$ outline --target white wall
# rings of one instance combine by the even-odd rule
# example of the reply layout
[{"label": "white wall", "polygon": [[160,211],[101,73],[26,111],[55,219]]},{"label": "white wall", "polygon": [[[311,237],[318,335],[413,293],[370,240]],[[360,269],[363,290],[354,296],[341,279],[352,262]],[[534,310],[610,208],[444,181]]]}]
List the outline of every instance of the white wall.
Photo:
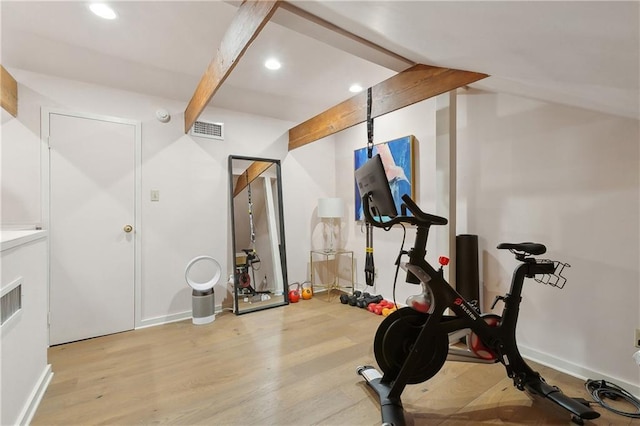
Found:
[{"label": "white wall", "polygon": [[[27,225],[42,224],[40,204],[41,193],[40,188],[40,152],[39,117],[34,117],[20,113],[20,119],[16,119],[2,108],[1,113],[2,120],[0,154],[0,171],[1,175],[0,200],[0,217],[3,226],[20,227]],[[26,104],[21,91],[20,96],[20,105]],[[25,89],[25,96],[29,99],[29,92]]]},{"label": "white wall", "polygon": [[[53,107],[71,111],[112,116],[142,121],[142,229],[138,230],[142,243],[142,326],[181,316],[191,310],[191,295],[183,275],[186,264],[196,255],[210,254],[231,272],[229,216],[229,188],[226,157],[231,154],[282,159],[287,155],[287,131],[294,123],[208,107],[201,118],[225,123],[225,141],[218,141],[183,135],[183,114],[185,103],[61,79],[15,69],[10,69],[19,84],[19,113],[17,119],[3,115],[2,138],[2,225],[15,223],[30,224],[42,222],[40,210],[40,107]],[[168,109],[173,116],[166,125],[157,121],[153,115],[159,106]],[[296,203],[284,193],[285,213],[295,214]],[[160,202],[150,202],[150,189],[160,190]],[[223,291],[216,291],[216,304],[221,304],[226,296]]]},{"label": "white wall", "polygon": [[529,355],[549,363],[586,375],[607,375],[620,385],[632,384],[639,393],[640,373],[632,359],[634,330],[640,326],[639,222],[640,138],[638,121],[565,106],[540,102],[512,96],[470,91],[458,97],[458,231],[479,234],[486,307],[496,294],[503,293],[508,287],[515,262],[509,253],[494,250],[499,242],[539,241],[547,245],[547,257],[569,263],[571,267],[565,275],[568,279],[563,291],[527,280],[519,325],[519,340]]},{"label": "white wall", "polygon": [[[495,250],[499,242],[539,241],[548,246],[547,257],[572,264],[566,274],[568,281],[563,291],[528,280],[525,286],[518,335],[524,353],[532,358],[584,377],[609,379],[636,393],[640,393],[640,372],[632,359],[634,330],[640,326],[639,224],[640,212],[640,138],[638,121],[575,108],[471,90],[458,96],[458,136],[457,234],[470,233],[479,235],[481,271],[486,312],[495,295],[507,292],[515,262],[511,253]],[[418,202],[425,211],[435,213],[445,196],[437,193],[436,101],[431,99],[375,120],[375,143],[411,134],[418,139]],[[358,280],[364,290],[363,266],[365,237],[353,219],[353,150],[366,145],[366,128],[363,124],[336,135],[336,186],[338,195],[348,201],[349,248],[356,252]],[[386,232],[376,229],[374,233],[375,260],[378,274],[373,292],[392,298],[393,263],[400,248],[402,230],[396,229]],[[435,243],[445,230],[435,226],[431,232],[427,258],[434,265],[438,255],[447,253]],[[417,291],[401,277],[396,292],[398,302]],[[406,248],[410,247],[415,233],[408,231]]]},{"label": "white wall", "polygon": [[334,137],[328,137],[322,140],[307,145],[289,152],[283,163],[282,175],[285,204],[284,210],[286,238],[288,277],[290,283],[297,282],[301,283],[309,279],[309,270],[310,250],[323,248],[322,235],[322,224],[317,215],[317,198],[336,196],[335,188],[337,179],[335,146]]}]

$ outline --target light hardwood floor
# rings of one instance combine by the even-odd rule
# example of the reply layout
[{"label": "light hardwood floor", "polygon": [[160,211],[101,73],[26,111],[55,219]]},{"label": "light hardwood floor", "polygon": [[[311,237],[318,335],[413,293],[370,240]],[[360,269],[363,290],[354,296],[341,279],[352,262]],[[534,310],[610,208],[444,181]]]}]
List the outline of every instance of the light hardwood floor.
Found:
[{"label": "light hardwood floor", "polygon": [[[358,308],[340,304],[337,298],[328,303],[325,296],[320,295],[311,300],[240,316],[228,312],[218,315],[212,324],[197,326],[185,321],[82,341],[50,348],[49,359],[55,375],[33,419],[32,425],[82,425],[97,424],[120,425],[148,424],[209,425],[373,425],[381,423],[377,400],[355,370],[358,365],[375,364],[372,347],[373,335],[382,318]],[[502,366],[448,362],[437,375],[425,383],[408,386],[402,395],[408,424],[419,425],[518,424],[570,424],[569,417],[535,401],[513,387]],[[545,367],[533,364],[548,382],[558,386],[567,394],[589,399],[582,381]],[[596,406],[602,417],[586,424],[607,425],[640,424],[640,421],[618,416]]]}]

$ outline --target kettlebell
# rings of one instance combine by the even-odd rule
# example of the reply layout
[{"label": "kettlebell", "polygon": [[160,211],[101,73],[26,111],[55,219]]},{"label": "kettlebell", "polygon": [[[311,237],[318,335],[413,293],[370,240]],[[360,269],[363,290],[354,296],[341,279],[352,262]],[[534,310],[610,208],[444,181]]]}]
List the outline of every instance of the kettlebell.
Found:
[{"label": "kettlebell", "polygon": [[311,284],[309,281],[305,281],[301,286],[302,288],[301,292],[301,296],[303,300],[308,300],[312,298],[313,294],[313,292]]},{"label": "kettlebell", "polygon": [[290,287],[294,287],[295,285],[295,289],[291,289],[288,293],[288,298],[291,303],[295,303],[299,302],[300,298],[300,284],[296,282],[296,283],[291,284]]}]

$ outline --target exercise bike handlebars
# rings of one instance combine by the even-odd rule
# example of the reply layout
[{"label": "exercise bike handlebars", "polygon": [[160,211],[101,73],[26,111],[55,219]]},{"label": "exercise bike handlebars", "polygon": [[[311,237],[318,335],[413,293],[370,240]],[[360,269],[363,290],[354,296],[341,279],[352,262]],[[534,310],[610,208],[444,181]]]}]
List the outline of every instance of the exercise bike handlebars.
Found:
[{"label": "exercise bike handlebars", "polygon": [[[420,209],[407,193],[401,196],[403,201],[402,207],[403,213],[407,208],[414,216],[400,215],[384,221],[374,218],[371,213],[370,198],[371,194],[367,193],[363,197],[364,214],[367,221],[374,226],[387,229],[396,224],[409,224],[417,226],[417,231],[414,244],[409,253],[409,263],[416,264],[420,264],[423,260],[426,254],[426,248],[430,226],[433,225],[447,225],[448,219],[438,216],[429,214]],[[419,284],[421,280],[408,270],[405,282],[413,284]]]},{"label": "exercise bike handlebars", "polygon": [[418,220],[417,226],[446,225],[449,221],[445,218],[427,213],[421,210],[409,195],[405,194],[401,197],[404,202],[404,204],[409,210]]},{"label": "exercise bike handlebars", "polygon": [[368,193],[362,197],[363,203],[363,209],[366,220],[374,226],[382,228],[387,228],[396,224],[406,223],[420,227],[424,227],[428,228],[432,225],[445,225],[449,222],[446,218],[426,213],[419,208],[409,195],[405,194],[401,197],[404,203],[403,206],[407,208],[414,216],[400,215],[384,221],[375,218],[371,213],[370,196],[372,194]]}]

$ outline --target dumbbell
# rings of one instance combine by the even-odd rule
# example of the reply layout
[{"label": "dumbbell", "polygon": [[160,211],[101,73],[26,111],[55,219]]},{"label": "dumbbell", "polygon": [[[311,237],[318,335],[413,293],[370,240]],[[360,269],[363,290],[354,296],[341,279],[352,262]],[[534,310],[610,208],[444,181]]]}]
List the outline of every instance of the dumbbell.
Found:
[{"label": "dumbbell", "polygon": [[391,307],[384,307],[381,312],[384,317],[388,316],[389,315],[397,310],[396,306],[395,305]]},{"label": "dumbbell", "polygon": [[349,297],[349,305],[354,306],[359,306],[358,302],[363,298],[371,296],[366,292],[363,293],[357,290],[356,294],[353,295]]},{"label": "dumbbell", "polygon": [[386,300],[381,300],[377,303],[371,303],[366,307],[369,311],[378,315],[382,315],[382,313],[383,309],[387,308],[391,309],[394,308],[395,310],[395,305],[393,302]]},{"label": "dumbbell", "polygon": [[371,303],[378,303],[382,301],[383,299],[381,295],[370,295],[367,297],[363,297],[357,300],[357,306],[361,308],[365,308]]},{"label": "dumbbell", "polygon": [[[352,306],[355,306],[356,302],[356,300],[362,293],[358,290],[359,291],[355,291],[353,295],[345,294],[341,294],[340,297],[340,302],[343,304],[348,304]],[[353,303],[350,302],[353,300]]]}]

